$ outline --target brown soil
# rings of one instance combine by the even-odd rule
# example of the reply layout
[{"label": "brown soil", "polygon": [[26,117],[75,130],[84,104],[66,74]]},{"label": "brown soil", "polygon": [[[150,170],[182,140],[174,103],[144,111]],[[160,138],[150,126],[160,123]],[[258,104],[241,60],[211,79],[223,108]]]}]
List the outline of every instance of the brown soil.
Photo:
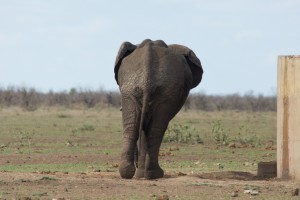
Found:
[{"label": "brown soil", "polygon": [[[0,172],[1,179],[0,183],[1,199],[168,199],[185,199],[189,196],[189,199],[230,199],[233,192],[237,191],[239,199],[259,198],[268,199],[288,199],[292,198],[292,189],[298,187],[297,183],[272,180],[252,180],[249,174],[226,172],[215,174],[212,173],[203,175],[199,175],[167,174],[164,179],[154,180],[133,179],[129,180],[121,179],[117,172],[69,173],[56,172],[52,173],[20,173]],[[259,191],[258,195],[253,197],[249,194],[243,194],[247,186],[254,187]],[[241,177],[245,177],[244,181]]]},{"label": "brown soil", "polygon": [[[292,196],[294,190],[300,187],[300,182],[284,181],[273,179],[259,179],[254,174],[247,172],[237,172],[229,171],[195,174],[191,173],[187,174],[180,172],[166,173],[165,177],[161,179],[155,180],[133,179],[129,180],[121,179],[117,171],[117,167],[116,160],[118,160],[117,156],[92,154],[63,154],[55,155],[51,154],[43,155],[37,153],[28,155],[17,154],[13,155],[0,155],[0,164],[10,164],[14,165],[48,163],[70,163],[103,161],[114,167],[112,171],[103,171],[97,170],[94,172],[81,173],[53,172],[47,171],[26,173],[16,172],[0,172],[0,199],[20,199],[24,200],[37,199],[123,199],[230,199],[234,198],[241,199],[247,199],[251,198],[262,199],[299,199],[299,196]],[[254,195],[244,193],[246,189],[253,189],[259,193]],[[238,197],[231,197],[235,194]]]}]

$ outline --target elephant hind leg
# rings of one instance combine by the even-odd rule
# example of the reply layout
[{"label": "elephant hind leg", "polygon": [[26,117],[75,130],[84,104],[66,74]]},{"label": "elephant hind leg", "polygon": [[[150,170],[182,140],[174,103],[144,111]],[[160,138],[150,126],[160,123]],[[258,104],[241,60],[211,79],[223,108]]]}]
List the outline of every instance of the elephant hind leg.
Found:
[{"label": "elephant hind leg", "polygon": [[147,146],[145,132],[143,131],[140,135],[138,142],[138,163],[137,168],[135,174],[135,178],[144,178],[145,164],[146,154],[147,150]]},{"label": "elephant hind leg", "polygon": [[134,176],[136,169],[134,165],[135,164],[129,163],[131,162],[122,161],[119,168],[119,172],[122,178],[126,179],[130,179]]},{"label": "elephant hind leg", "polygon": [[[151,117],[151,119],[147,125],[147,131],[146,135],[147,145],[147,150],[144,175],[146,179],[153,179],[160,178],[164,176],[164,172],[159,165],[158,159],[159,155],[159,151],[164,134],[168,126],[170,120],[174,117],[181,107],[184,102],[185,98],[182,98],[179,93],[178,97],[169,99],[156,105],[157,107],[153,110],[153,114]],[[185,96],[186,97],[187,93]]]},{"label": "elephant hind leg", "polygon": [[134,159],[136,148],[137,141],[139,136],[139,131],[140,117],[141,113],[140,109],[137,105],[137,102],[135,98],[128,96],[122,94],[122,107],[123,129],[123,144],[121,156],[121,162],[119,167],[119,171],[122,178],[130,179],[134,176],[136,168],[134,164]]},{"label": "elephant hind leg", "polygon": [[163,138],[164,133],[166,129],[167,128],[160,128],[150,127],[147,136],[147,151],[145,164],[145,168],[144,175],[146,179],[153,179],[160,178],[164,176],[164,172],[159,165],[158,161],[159,153],[160,146]]},{"label": "elephant hind leg", "polygon": [[[144,131],[140,136],[139,147],[138,167],[136,170],[135,174],[135,178],[140,178],[153,179],[160,178],[164,176],[164,172],[160,167],[158,163],[158,157],[160,145],[162,140],[163,134],[165,130],[164,128],[149,128],[147,132],[147,136]],[[158,133],[159,137],[156,137]]]},{"label": "elephant hind leg", "polygon": [[[128,133],[124,133],[123,140],[123,144],[121,158],[121,162],[119,167],[119,171],[122,178],[129,179],[130,179],[134,176],[136,168],[134,164],[134,154],[136,147],[136,138],[126,137]],[[134,128],[133,127],[131,128],[126,128],[124,132],[131,130],[130,131],[130,132],[134,132]]]},{"label": "elephant hind leg", "polygon": [[[140,178],[153,179],[160,178],[164,176],[164,172],[160,167],[158,163],[158,157],[160,144],[162,139],[161,139],[154,137],[149,138],[144,134],[142,134],[140,139],[141,144],[139,150],[138,163],[138,167],[135,172],[135,178]],[[157,131],[161,132],[161,130],[159,129],[150,129],[149,133],[150,132],[154,131],[158,132]]]}]

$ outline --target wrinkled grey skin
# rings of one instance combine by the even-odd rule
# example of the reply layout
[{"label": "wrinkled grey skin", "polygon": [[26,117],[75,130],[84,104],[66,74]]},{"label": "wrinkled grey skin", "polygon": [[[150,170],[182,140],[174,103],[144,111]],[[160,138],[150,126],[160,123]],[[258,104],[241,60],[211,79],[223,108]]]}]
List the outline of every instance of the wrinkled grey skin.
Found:
[{"label": "wrinkled grey skin", "polygon": [[[196,56],[193,51],[186,47],[181,45],[167,45],[161,40],[156,41],[144,40],[140,45],[134,45],[128,42],[124,42],[121,46],[118,53],[115,64],[115,77],[120,89],[122,101],[123,135],[123,143],[119,171],[122,178],[131,178],[135,175],[136,178],[154,179],[163,177],[164,172],[160,167],[158,161],[159,150],[163,136],[167,128],[169,122],[177,113],[183,105],[191,89],[197,86],[201,82],[203,71],[200,61]],[[135,166],[135,152],[138,146],[137,163]]]}]

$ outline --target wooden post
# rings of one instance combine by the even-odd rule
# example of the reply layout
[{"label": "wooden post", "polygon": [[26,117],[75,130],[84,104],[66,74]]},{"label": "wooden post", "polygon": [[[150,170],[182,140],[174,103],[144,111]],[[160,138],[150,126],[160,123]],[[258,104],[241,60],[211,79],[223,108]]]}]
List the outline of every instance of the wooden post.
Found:
[{"label": "wooden post", "polygon": [[279,56],[278,58],[277,103],[277,178],[300,180],[300,56]]}]

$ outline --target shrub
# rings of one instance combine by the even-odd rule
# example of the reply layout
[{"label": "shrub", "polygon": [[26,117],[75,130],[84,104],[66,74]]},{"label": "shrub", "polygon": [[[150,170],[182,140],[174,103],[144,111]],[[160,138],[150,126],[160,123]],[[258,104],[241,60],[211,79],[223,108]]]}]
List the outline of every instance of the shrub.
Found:
[{"label": "shrub", "polygon": [[226,145],[228,144],[230,140],[229,136],[224,130],[224,128],[223,128],[220,120],[216,120],[218,121],[213,122],[212,130],[213,138],[216,143]]},{"label": "shrub", "polygon": [[81,131],[94,131],[95,130],[94,126],[90,125],[84,125],[78,129]]},{"label": "shrub", "polygon": [[15,133],[16,141],[17,148],[18,147],[30,147],[34,145],[33,140],[35,133],[33,132],[21,131],[17,133]]},{"label": "shrub", "polygon": [[200,134],[195,134],[196,131],[195,128],[190,126],[191,125],[183,124],[185,125],[181,124],[173,123],[174,124],[170,124],[164,135],[163,142],[168,142],[185,143],[192,142],[203,143],[203,141],[199,135]]}]

